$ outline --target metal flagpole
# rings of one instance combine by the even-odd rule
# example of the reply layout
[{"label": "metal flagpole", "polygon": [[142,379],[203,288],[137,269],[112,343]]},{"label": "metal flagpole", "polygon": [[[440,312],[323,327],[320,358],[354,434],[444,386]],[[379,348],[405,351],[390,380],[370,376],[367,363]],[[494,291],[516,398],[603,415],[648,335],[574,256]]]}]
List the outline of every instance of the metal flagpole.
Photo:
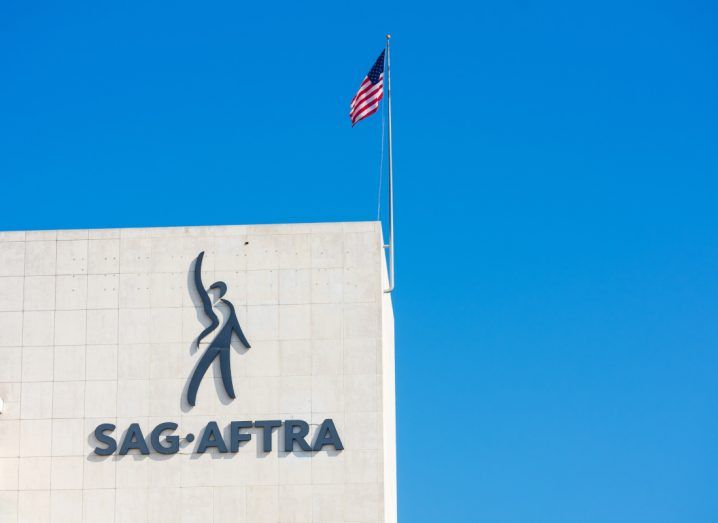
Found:
[{"label": "metal flagpole", "polygon": [[383,292],[390,293],[394,290],[394,218],[393,185],[392,135],[391,89],[390,70],[390,34],[386,34],[386,61],[387,83],[387,98],[388,120],[388,170],[389,204],[389,241],[388,245],[384,245],[384,249],[389,249],[389,288]]}]

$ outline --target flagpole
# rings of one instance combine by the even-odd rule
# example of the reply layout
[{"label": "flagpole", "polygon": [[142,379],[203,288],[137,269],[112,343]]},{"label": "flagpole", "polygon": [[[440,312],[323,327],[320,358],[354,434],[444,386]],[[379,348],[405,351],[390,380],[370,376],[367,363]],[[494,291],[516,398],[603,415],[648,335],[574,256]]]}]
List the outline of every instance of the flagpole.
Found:
[{"label": "flagpole", "polygon": [[389,249],[389,288],[383,292],[390,293],[394,290],[394,218],[393,185],[393,169],[392,146],[392,122],[391,99],[390,57],[390,34],[386,34],[386,59],[387,81],[387,98],[388,120],[388,169],[389,203],[389,241],[388,245],[384,245],[384,249]]}]

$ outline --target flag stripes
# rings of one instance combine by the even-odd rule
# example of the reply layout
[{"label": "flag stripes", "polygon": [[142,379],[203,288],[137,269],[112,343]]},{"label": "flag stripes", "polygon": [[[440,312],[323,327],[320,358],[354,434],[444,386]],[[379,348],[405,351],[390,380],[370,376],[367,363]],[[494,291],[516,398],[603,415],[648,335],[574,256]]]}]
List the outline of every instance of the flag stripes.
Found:
[{"label": "flag stripes", "polygon": [[381,100],[383,96],[384,59],[385,51],[382,52],[365,78],[362,82],[358,91],[350,105],[350,111],[349,115],[352,122],[352,126],[367,117],[377,112]]}]

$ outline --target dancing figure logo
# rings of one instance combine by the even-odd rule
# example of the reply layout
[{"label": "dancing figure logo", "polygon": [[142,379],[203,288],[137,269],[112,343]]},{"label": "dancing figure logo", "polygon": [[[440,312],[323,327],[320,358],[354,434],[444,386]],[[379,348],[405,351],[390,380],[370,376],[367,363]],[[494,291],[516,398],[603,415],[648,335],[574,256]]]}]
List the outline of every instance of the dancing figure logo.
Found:
[{"label": "dancing figure logo", "polygon": [[220,325],[219,319],[213,308],[213,302],[208,291],[216,291],[214,305],[221,303],[225,306],[228,312],[225,322],[219,329],[202,356],[194,370],[187,391],[187,400],[190,406],[195,406],[197,392],[202,379],[214,360],[219,357],[221,377],[224,388],[229,397],[233,399],[236,397],[231,376],[230,355],[230,347],[233,335],[236,335],[240,342],[248,349],[250,345],[242,331],[234,307],[231,302],[223,298],[227,291],[227,285],[221,281],[214,282],[207,290],[203,285],[201,275],[201,269],[204,251],[197,256],[194,268],[194,283],[202,304],[204,313],[211,324],[201,332],[197,339],[197,348],[204,338],[215,331]]}]

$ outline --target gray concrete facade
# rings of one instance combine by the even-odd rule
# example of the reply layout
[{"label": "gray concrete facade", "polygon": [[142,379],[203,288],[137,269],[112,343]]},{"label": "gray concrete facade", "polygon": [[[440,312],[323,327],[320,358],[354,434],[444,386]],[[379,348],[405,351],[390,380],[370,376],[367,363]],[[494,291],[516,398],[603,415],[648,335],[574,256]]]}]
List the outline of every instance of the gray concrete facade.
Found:
[{"label": "gray concrete facade", "polygon": [[[379,222],[10,232],[0,232],[0,398],[5,402],[0,417],[0,522],[198,521],[269,523],[391,523],[396,521],[396,482],[394,384],[394,329],[390,295],[384,293],[386,273]],[[200,252],[205,252],[201,275],[206,286],[221,279],[251,348],[233,347],[229,354],[236,399],[228,397],[221,383],[219,366],[214,363],[201,383],[194,408],[186,400],[187,383],[212,336],[196,347],[194,342],[207,323],[192,288],[192,265]],[[272,431],[272,452],[263,452],[260,428],[245,430],[252,437],[235,452],[196,452],[200,436],[209,422],[216,421],[225,438],[231,421],[304,420],[310,424],[308,441],[325,419],[333,419],[344,450],[325,447],[320,451],[283,450],[283,429]],[[94,430],[101,422],[117,425],[112,437],[119,441],[131,423],[139,424],[148,443],[153,426],[169,421],[179,424],[175,435],[197,434],[195,442],[182,441],[178,454],[139,454],[97,456]]]}]

